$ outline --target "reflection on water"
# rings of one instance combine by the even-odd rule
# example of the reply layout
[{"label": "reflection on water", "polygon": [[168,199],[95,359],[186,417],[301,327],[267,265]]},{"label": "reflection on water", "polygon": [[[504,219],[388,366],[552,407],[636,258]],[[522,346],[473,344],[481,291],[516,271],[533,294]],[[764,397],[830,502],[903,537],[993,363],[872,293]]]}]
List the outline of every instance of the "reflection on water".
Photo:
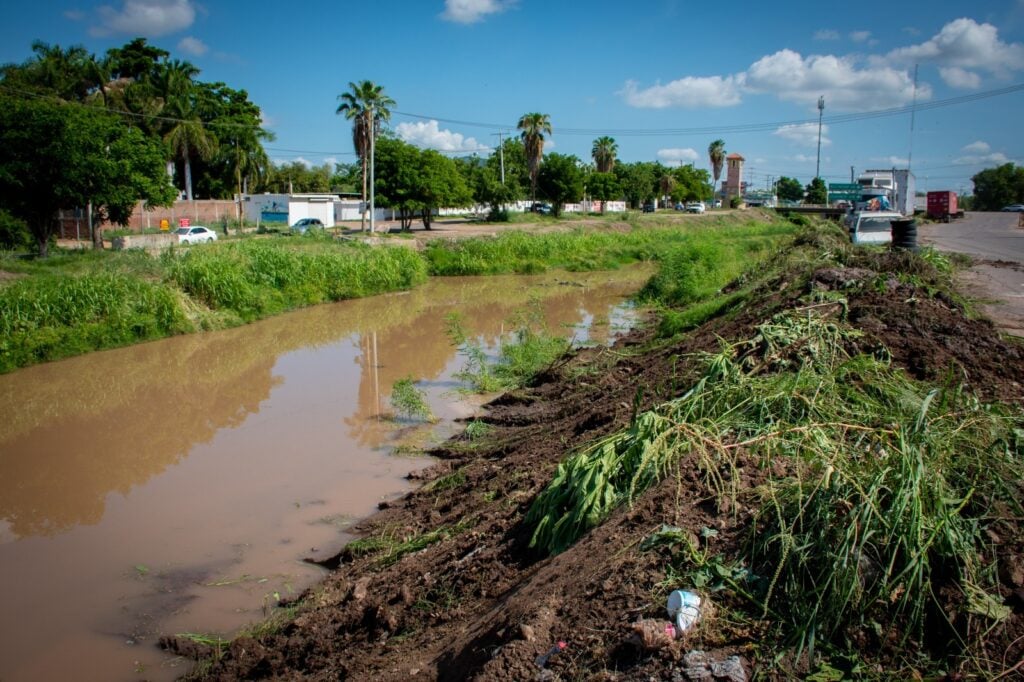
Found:
[{"label": "reflection on water", "polygon": [[319,576],[300,558],[339,547],[346,524],[369,513],[380,499],[402,493],[404,474],[425,461],[387,456],[397,425],[385,418],[391,385],[405,376],[425,380],[433,409],[449,422],[464,409],[443,393],[461,364],[444,332],[446,314],[458,310],[468,331],[494,346],[514,313],[537,299],[550,328],[605,342],[624,310],[615,306],[645,280],[647,272],[636,268],[616,273],[436,280],[413,292],[316,307],[233,330],[176,338],[30,368],[0,378],[0,581],[6,601],[0,616],[0,679],[169,679],[180,673],[152,646],[157,634],[189,631],[228,632],[257,617],[280,596],[297,591]]}]

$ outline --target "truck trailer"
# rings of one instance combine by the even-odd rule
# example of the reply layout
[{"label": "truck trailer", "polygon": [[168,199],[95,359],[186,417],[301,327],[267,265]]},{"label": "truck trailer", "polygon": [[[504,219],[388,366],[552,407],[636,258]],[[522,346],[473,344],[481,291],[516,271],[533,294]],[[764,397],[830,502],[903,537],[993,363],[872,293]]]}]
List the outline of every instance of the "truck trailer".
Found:
[{"label": "truck trailer", "polygon": [[930,218],[947,222],[955,218],[962,217],[964,212],[958,209],[958,195],[952,191],[929,191],[927,194],[927,214]]}]

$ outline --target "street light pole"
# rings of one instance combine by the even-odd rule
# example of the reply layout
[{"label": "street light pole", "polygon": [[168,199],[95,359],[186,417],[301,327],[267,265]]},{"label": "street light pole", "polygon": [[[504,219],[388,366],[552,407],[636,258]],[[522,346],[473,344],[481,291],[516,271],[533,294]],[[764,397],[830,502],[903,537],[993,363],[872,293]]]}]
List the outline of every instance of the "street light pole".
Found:
[{"label": "street light pole", "polygon": [[823,111],[825,107],[825,103],[824,96],[820,96],[818,102],[817,107],[819,111],[819,119],[818,140],[817,151],[816,178],[820,177],[820,159],[821,141],[822,121]]}]

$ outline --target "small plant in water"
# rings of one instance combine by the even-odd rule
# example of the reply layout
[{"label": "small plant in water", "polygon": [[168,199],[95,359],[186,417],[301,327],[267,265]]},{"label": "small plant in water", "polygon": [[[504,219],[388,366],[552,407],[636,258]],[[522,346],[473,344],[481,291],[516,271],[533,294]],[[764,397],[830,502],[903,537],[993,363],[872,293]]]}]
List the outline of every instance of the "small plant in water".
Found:
[{"label": "small plant in water", "polygon": [[390,401],[391,405],[399,416],[403,416],[409,419],[430,422],[438,421],[426,400],[425,393],[416,387],[412,377],[407,377],[397,381],[393,386]]}]

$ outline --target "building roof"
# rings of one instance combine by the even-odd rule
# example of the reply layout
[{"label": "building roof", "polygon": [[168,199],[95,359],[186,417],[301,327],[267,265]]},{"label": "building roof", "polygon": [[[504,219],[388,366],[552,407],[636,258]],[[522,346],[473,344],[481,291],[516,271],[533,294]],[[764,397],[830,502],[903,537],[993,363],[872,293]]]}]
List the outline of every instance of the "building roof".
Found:
[{"label": "building roof", "polygon": [[740,154],[736,153],[732,153],[726,156],[727,161],[728,160],[739,160],[741,161],[746,160]]}]

